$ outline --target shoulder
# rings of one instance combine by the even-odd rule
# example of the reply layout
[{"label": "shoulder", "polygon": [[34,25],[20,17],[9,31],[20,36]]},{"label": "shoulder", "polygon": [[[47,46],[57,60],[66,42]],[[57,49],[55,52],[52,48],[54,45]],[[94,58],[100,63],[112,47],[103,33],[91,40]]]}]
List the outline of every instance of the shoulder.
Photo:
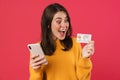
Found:
[{"label": "shoulder", "polygon": [[75,42],[76,42],[76,37],[72,37],[72,41]]},{"label": "shoulder", "polygon": [[72,37],[73,45],[78,45],[80,43],[77,42],[77,38],[76,37]]},{"label": "shoulder", "polygon": [[79,48],[77,47],[81,48],[81,45],[78,41],[77,43],[77,38],[76,37],[72,37],[73,45],[73,47],[75,47]]},{"label": "shoulder", "polygon": [[78,40],[74,37],[72,37],[73,44],[72,48],[74,52],[74,54],[77,60],[79,57],[80,55],[81,57],[82,48],[81,44],[76,41]]}]

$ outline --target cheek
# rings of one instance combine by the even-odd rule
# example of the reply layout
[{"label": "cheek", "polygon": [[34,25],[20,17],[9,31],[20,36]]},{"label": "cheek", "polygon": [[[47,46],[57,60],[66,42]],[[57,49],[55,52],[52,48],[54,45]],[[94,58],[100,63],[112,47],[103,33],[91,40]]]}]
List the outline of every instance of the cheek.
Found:
[{"label": "cheek", "polygon": [[67,25],[67,31],[69,28],[69,22]]},{"label": "cheek", "polygon": [[52,33],[54,33],[58,32],[59,28],[59,26],[57,25],[53,25],[52,27],[51,25]]},{"label": "cheek", "polygon": [[52,33],[56,34],[58,31],[57,27],[56,29],[55,27],[52,31]]},{"label": "cheek", "polygon": [[54,22],[53,22],[51,26],[52,31],[58,31],[60,27],[59,26],[59,25]]}]

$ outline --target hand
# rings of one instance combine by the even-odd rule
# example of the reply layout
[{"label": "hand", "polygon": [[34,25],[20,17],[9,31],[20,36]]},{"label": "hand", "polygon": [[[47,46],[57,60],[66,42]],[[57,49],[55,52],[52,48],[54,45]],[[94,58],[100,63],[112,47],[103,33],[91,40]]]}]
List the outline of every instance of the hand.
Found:
[{"label": "hand", "polygon": [[94,54],[94,41],[90,41],[88,44],[83,47],[82,52],[82,57],[84,58],[88,58],[92,55]]},{"label": "hand", "polygon": [[36,55],[32,55],[30,59],[30,64],[33,69],[37,69],[41,67],[41,65],[47,65],[48,63],[45,57],[41,57],[41,56],[34,54]]}]

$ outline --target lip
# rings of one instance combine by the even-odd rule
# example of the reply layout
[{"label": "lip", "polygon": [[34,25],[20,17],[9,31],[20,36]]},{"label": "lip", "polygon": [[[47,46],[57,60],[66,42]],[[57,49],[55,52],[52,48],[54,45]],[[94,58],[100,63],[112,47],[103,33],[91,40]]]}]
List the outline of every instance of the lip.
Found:
[{"label": "lip", "polygon": [[60,36],[63,37],[66,35],[66,31],[59,31]]},{"label": "lip", "polygon": [[58,32],[64,32],[65,34],[66,30],[58,30]]},{"label": "lip", "polygon": [[57,32],[61,32],[65,33],[67,31],[59,31]]}]

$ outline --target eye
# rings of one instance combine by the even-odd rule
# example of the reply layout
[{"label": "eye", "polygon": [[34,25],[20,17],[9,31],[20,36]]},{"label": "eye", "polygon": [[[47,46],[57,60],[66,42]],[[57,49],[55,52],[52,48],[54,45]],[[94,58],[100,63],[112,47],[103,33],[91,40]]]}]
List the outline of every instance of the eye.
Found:
[{"label": "eye", "polygon": [[60,24],[62,22],[59,20],[57,20],[56,23]]},{"label": "eye", "polygon": [[69,21],[67,20],[63,21],[66,23]]},{"label": "eye", "polygon": [[64,22],[67,23],[68,21],[68,19],[65,19]]}]

